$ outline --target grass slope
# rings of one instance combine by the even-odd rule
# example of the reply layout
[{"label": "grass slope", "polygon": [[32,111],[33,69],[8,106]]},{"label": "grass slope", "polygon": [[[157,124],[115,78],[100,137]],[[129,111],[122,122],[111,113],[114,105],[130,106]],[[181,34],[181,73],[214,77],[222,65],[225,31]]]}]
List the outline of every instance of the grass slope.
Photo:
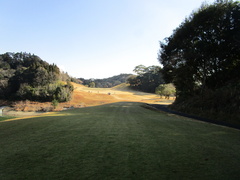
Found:
[{"label": "grass slope", "polygon": [[[153,104],[153,103],[160,104],[172,104],[174,100],[173,98],[167,99],[160,99],[159,95],[151,93],[147,93],[136,91],[131,90],[128,84],[124,83],[121,84],[112,88],[91,88],[84,86],[80,84],[72,83],[74,90],[72,98],[70,102],[59,103],[55,111],[60,111],[66,108],[73,107],[78,108],[82,107],[97,106],[105,104],[120,102],[141,102]],[[28,100],[24,101],[12,102],[11,106],[14,106],[14,108],[7,107],[4,111],[4,115],[18,117],[30,116],[39,115],[39,111],[50,111],[53,107],[51,102],[44,102],[44,103],[29,101]],[[10,107],[10,102],[7,103],[0,100],[0,104],[9,105]]]},{"label": "grass slope", "polygon": [[232,179],[240,179],[240,156],[239,152],[240,146],[240,131],[228,128],[200,122],[176,116],[149,110],[142,107],[140,103],[125,102],[65,111],[40,117],[4,122],[0,122],[0,180],[16,179],[20,180],[35,179],[131,179]]},{"label": "grass slope", "polygon": [[121,84],[112,88],[90,88],[74,83],[72,83],[75,89],[74,91],[72,100],[69,103],[73,104],[77,104],[81,103],[87,106],[93,106],[111,103],[127,101],[130,102],[130,101],[135,102],[155,103],[160,104],[172,104],[174,100],[172,97],[170,100],[162,99],[160,99],[159,95],[151,93],[146,93],[138,91],[135,91],[130,89],[128,84],[124,83]]}]

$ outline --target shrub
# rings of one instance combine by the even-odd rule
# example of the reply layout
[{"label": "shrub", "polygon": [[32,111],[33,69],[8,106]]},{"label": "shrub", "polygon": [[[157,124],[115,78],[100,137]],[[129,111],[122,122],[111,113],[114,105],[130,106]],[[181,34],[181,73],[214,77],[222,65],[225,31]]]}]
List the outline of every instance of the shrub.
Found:
[{"label": "shrub", "polygon": [[55,99],[52,101],[52,105],[55,110],[58,105],[60,103]]},{"label": "shrub", "polygon": [[167,97],[171,96],[175,96],[176,92],[175,86],[171,83],[167,84],[162,84],[157,87],[155,91],[155,93],[160,95],[161,99],[162,97],[163,96]]}]

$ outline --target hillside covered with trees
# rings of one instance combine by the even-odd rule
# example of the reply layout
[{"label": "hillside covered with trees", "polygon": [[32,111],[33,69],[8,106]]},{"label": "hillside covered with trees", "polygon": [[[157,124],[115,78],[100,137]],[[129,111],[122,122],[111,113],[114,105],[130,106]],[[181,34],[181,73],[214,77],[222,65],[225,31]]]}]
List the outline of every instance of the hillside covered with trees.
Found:
[{"label": "hillside covered with trees", "polygon": [[60,81],[62,77],[69,80],[72,79],[65,73],[61,74],[59,68],[54,64],[49,64],[37,56],[29,53],[24,53],[6,53],[0,55],[0,98],[8,100],[22,100],[45,101],[51,101],[55,100],[59,102],[69,101],[71,99],[71,95],[73,91],[73,87],[69,81],[66,85]]},{"label": "hillside covered with trees", "polygon": [[177,97],[173,107],[174,108],[181,111],[198,114],[216,119],[229,120],[240,120],[240,32],[240,3],[236,1],[221,0],[209,5],[205,4],[183,21],[180,26],[176,28],[172,35],[160,43],[160,49],[158,59],[163,66],[162,73],[166,83],[175,83]]},{"label": "hillside covered with trees", "polygon": [[110,88],[118,85],[122,83],[126,83],[128,78],[133,74],[119,74],[121,75],[117,75],[112,77],[101,79],[89,79],[79,78],[80,81],[82,81],[82,84],[89,87],[96,88],[94,87],[99,88]]}]

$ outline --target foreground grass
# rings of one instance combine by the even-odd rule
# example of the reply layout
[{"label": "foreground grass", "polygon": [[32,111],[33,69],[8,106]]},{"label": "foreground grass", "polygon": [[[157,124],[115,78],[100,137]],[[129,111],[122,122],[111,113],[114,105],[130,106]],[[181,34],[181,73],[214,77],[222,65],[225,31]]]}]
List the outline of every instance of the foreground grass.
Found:
[{"label": "foreground grass", "polygon": [[2,116],[1,118],[0,116],[0,121],[2,121],[15,118],[16,117],[10,116]]},{"label": "foreground grass", "polygon": [[112,179],[212,179],[240,179],[240,156],[239,152],[240,146],[240,131],[233,129],[218,126],[149,110],[141,107],[139,103],[117,103],[101,106],[70,110],[42,117],[5,122],[0,123],[0,180],[11,179]]}]

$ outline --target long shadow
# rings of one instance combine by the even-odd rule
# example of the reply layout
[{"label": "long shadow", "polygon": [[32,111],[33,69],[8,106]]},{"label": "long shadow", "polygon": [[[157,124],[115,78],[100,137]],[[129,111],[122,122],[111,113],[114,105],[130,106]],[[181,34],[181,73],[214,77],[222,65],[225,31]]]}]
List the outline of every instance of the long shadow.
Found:
[{"label": "long shadow", "polygon": [[197,116],[184,113],[176,111],[169,109],[169,105],[152,104],[147,104],[147,105],[152,107],[158,110],[173,114],[174,114],[185,117],[200,121],[201,121],[214,124],[233,128],[240,130],[240,126],[238,125],[232,124],[227,122],[219,121],[214,120],[201,117]]}]

